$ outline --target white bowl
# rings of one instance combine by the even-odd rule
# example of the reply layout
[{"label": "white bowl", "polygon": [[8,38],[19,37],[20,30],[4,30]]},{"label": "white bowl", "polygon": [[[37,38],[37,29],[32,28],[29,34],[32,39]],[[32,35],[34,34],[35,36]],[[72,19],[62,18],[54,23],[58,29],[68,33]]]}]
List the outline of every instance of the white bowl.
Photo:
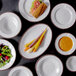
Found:
[{"label": "white bowl", "polygon": [[8,76],[33,76],[33,74],[30,69],[26,68],[28,67],[19,66],[14,68],[9,72]]},{"label": "white bowl", "polygon": [[[75,51],[76,47],[76,40],[74,36],[72,34],[68,33],[64,33],[60,34],[57,38],[55,42],[55,47],[57,51],[58,52],[63,55],[69,55],[73,53]],[[71,38],[73,42],[73,47],[71,48],[72,49],[66,52],[60,49],[59,44],[59,40],[63,37],[65,36]]]},{"label": "white bowl", "polygon": [[[45,24],[39,23],[41,24],[37,24],[29,28],[24,34],[21,39],[19,46],[19,51],[21,55],[25,58],[32,59],[37,57],[44,53],[46,51],[50,44],[52,39],[52,32],[49,26]],[[43,29],[44,31],[46,27],[47,28],[47,32],[44,39],[42,43],[37,51],[33,53],[32,51],[32,53],[28,53],[23,50],[25,49],[24,45],[29,42],[38,37],[43,31]]]},{"label": "white bowl", "polygon": [[42,57],[37,61],[36,66],[36,71],[38,76],[61,76],[63,71],[63,65],[60,59],[57,57],[53,55],[46,55]]},{"label": "white bowl", "polygon": [[10,12],[7,12],[0,15],[0,35],[5,38],[11,38],[15,36],[20,32],[21,28],[21,21],[19,17],[15,14]]},{"label": "white bowl", "polygon": [[76,72],[76,56],[72,56],[68,58],[66,62],[66,66],[69,71]]},{"label": "white bowl", "polygon": [[14,64],[16,57],[16,53],[15,49],[11,43],[6,40],[2,39],[0,39],[0,44],[3,44],[9,46],[10,50],[11,48],[11,53],[13,57],[11,59],[9,63],[8,63],[4,66],[0,68],[0,70],[5,70],[9,68]]},{"label": "white bowl", "polygon": [[42,20],[49,14],[50,10],[50,1],[48,0],[42,0],[43,2],[47,4],[48,7],[47,8],[43,14],[39,17],[37,19],[30,15],[29,13],[32,3],[34,0],[20,0],[19,3],[19,10],[22,16],[27,20],[33,22],[37,22]]},{"label": "white bowl", "polygon": [[56,5],[53,9],[51,13],[51,19],[54,25],[59,28],[62,29],[66,29],[71,27],[71,25],[72,27],[75,22],[76,18],[76,14],[74,8],[70,5],[65,3],[61,3],[61,4]]}]

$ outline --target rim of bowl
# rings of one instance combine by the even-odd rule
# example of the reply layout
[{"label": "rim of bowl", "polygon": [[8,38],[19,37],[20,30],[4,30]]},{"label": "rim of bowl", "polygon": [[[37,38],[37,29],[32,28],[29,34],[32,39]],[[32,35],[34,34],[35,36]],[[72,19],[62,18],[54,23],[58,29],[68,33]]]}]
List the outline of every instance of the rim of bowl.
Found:
[{"label": "rim of bowl", "polygon": [[20,67],[26,68],[31,72],[32,76],[33,76],[33,73],[28,67],[24,66],[18,66],[14,67],[9,71],[8,76],[11,76],[9,75],[11,71],[15,68]]},{"label": "rim of bowl", "polygon": [[75,55],[71,55],[73,56],[68,57],[66,61],[66,66],[67,70],[74,73],[75,72],[76,72],[76,71],[72,71],[73,70],[68,69],[67,64],[67,60],[72,57],[76,57]]},{"label": "rim of bowl", "polygon": [[[13,63],[9,68],[2,70],[0,70],[0,71],[4,71],[7,70],[12,67],[15,62],[16,58],[15,56],[15,59]],[[10,43],[13,47],[15,49],[15,47],[14,47],[12,43],[5,39],[2,39],[0,40],[4,40]],[[15,50],[15,54],[16,54],[16,50]]]},{"label": "rim of bowl", "polygon": [[[71,54],[67,55],[62,54],[58,51],[57,50],[55,46],[56,51],[61,55],[66,56],[68,56],[74,53],[75,52],[74,50]],[[58,35],[55,40],[54,47],[55,45],[56,41],[59,36],[65,33],[62,33]],[[72,34],[68,32],[65,32],[66,34],[70,34],[74,36],[74,37],[76,37]],[[76,38],[75,38],[75,39],[76,39]]]},{"label": "rim of bowl", "polygon": [[50,44],[49,45],[43,53],[38,56],[33,58],[27,58],[23,56],[20,52],[19,50],[20,55],[23,57],[23,58],[31,60],[39,57],[43,54],[44,54],[45,51],[47,50],[51,43],[53,34],[52,35],[52,30],[48,24],[42,23],[37,23],[39,24],[35,24],[30,27],[25,31],[20,40],[18,48],[20,50],[19,48],[20,46],[21,41],[26,32],[31,28],[37,25],[42,24],[43,24],[49,27],[51,31],[51,37]]},{"label": "rim of bowl", "polygon": [[[44,19],[37,21],[31,21],[24,18],[20,12],[20,9],[19,11],[20,15],[27,21],[34,23],[36,23],[42,21],[50,14],[51,8],[51,4],[50,0],[49,0],[50,6],[49,12]],[[19,1],[18,6],[18,10],[19,8],[19,6],[20,0]]]},{"label": "rim of bowl", "polygon": [[64,68],[63,65],[62,60],[57,56],[53,54],[47,54],[41,57],[36,61],[35,68],[37,74],[38,76],[37,69],[37,65],[40,60],[41,59],[46,56],[53,56],[57,58],[59,58],[57,59],[61,62],[62,66],[62,71],[61,76],[63,73]]},{"label": "rim of bowl", "polygon": [[8,14],[10,13],[16,16],[19,20],[20,24],[19,23],[20,27],[19,32],[15,35],[11,37],[5,37],[0,35],[3,39],[4,38],[8,39],[16,37],[20,32],[22,28],[22,24],[21,20],[19,16],[13,12],[7,12],[0,14],[0,16],[3,14],[9,13]]},{"label": "rim of bowl", "polygon": [[[57,26],[56,26],[55,22],[54,24],[51,16],[51,15],[50,13],[50,18],[52,23],[55,27],[59,29],[64,30],[71,28],[76,22],[76,18],[75,17],[75,22],[72,24],[73,25],[67,28],[60,28]],[[76,12],[73,6],[67,3],[63,2],[64,3],[60,3],[56,5],[52,8],[51,12],[52,14],[53,8],[54,8],[58,5],[62,4],[66,4],[72,7],[74,10]]]}]

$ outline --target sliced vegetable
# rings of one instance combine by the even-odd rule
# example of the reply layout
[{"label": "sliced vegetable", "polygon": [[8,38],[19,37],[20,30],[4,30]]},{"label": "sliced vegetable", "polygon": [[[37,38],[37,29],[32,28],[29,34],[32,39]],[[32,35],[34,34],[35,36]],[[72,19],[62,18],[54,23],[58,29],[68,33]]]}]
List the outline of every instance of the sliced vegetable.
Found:
[{"label": "sliced vegetable", "polygon": [[38,49],[42,42],[44,38],[44,36],[47,30],[47,27],[40,35],[38,38],[33,40],[25,45],[25,47],[24,51],[27,51],[29,53],[34,52]]},{"label": "sliced vegetable", "polygon": [[33,52],[37,52],[36,51],[39,47],[40,43],[42,40],[47,30],[47,28],[46,28],[38,41],[35,45],[35,47],[33,51]]},{"label": "sliced vegetable", "polygon": [[34,7],[37,8],[40,4],[41,3],[37,0],[34,2]]},{"label": "sliced vegetable", "polygon": [[41,41],[39,46],[40,46],[44,38],[44,35]]},{"label": "sliced vegetable", "polygon": [[7,56],[5,56],[6,60],[8,60],[10,58]]},{"label": "sliced vegetable", "polygon": [[36,39],[33,40],[25,45],[25,47],[29,47],[29,45],[33,43],[35,40]]},{"label": "sliced vegetable", "polygon": [[26,51],[29,53],[33,52],[33,51],[35,47],[36,46],[34,46]]},{"label": "sliced vegetable", "polygon": [[23,50],[26,51],[31,48],[27,47]]},{"label": "sliced vegetable", "polygon": [[36,43],[39,39],[43,33],[43,31],[37,39],[35,39],[35,41],[30,45],[29,46],[30,48],[36,44]]}]

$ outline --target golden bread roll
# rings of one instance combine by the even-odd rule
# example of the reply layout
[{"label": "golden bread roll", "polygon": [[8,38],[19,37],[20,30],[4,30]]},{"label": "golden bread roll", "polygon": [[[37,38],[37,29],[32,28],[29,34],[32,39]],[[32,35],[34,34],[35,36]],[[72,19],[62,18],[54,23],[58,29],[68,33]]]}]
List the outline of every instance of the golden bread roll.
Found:
[{"label": "golden bread roll", "polygon": [[47,6],[43,1],[39,6],[34,12],[35,13],[30,13],[36,18],[37,18],[43,14],[47,7]]},{"label": "golden bread roll", "polygon": [[39,16],[43,14],[47,7],[48,6],[44,3],[43,2],[43,7],[41,11]]}]

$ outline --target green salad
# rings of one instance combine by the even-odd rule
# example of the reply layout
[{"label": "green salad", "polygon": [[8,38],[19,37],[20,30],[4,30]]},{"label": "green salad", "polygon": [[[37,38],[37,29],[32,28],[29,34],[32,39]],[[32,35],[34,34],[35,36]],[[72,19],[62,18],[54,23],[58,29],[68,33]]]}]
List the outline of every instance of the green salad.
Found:
[{"label": "green salad", "polygon": [[7,64],[8,62],[9,64],[11,57],[12,59],[11,49],[6,45],[0,44],[0,68]]}]

